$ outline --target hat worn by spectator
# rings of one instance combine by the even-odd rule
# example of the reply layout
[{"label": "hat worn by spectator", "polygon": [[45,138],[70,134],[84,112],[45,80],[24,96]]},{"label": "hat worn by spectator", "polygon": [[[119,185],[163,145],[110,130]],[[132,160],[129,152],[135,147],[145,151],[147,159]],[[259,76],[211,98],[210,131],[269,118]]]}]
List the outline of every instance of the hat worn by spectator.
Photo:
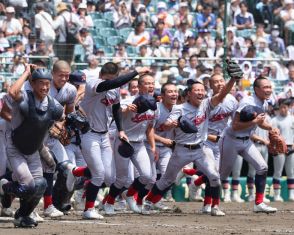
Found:
[{"label": "hat worn by spectator", "polygon": [[184,7],[188,7],[188,3],[186,2],[181,2],[179,5],[180,8]]},{"label": "hat worn by spectator", "polygon": [[137,107],[137,113],[141,114],[149,110],[149,109],[155,111],[157,108],[156,100],[152,96],[145,94],[147,95],[141,95],[136,98],[133,102]]},{"label": "hat worn by spectator", "polygon": [[75,71],[71,73],[70,72],[69,79],[70,83],[72,83],[76,85],[78,85],[85,84],[86,82],[86,75],[82,72],[78,70],[76,71]]},{"label": "hat worn by spectator", "polygon": [[260,108],[256,106],[250,105],[248,105],[242,109],[240,113],[240,121],[242,122],[246,122],[251,121],[256,118],[256,116],[262,113],[265,113],[263,112],[265,111]]},{"label": "hat worn by spectator", "polygon": [[134,153],[134,149],[132,145],[126,140],[122,138],[120,138],[120,142],[121,141],[118,147],[118,152],[122,157],[127,158],[131,157]]},{"label": "hat worn by spectator", "polygon": [[159,9],[167,9],[167,6],[165,2],[158,2],[157,7]]},{"label": "hat worn by spectator", "polygon": [[294,2],[293,0],[284,0],[284,2],[286,5],[289,4],[293,4]]},{"label": "hat worn by spectator", "polygon": [[10,6],[6,8],[6,13],[15,13],[15,11],[14,7]]},{"label": "hat worn by spectator", "polygon": [[67,4],[63,2],[61,2],[57,5],[56,10],[58,15],[59,14],[64,11],[68,10]]},{"label": "hat worn by spectator", "polygon": [[87,5],[84,3],[80,3],[78,7],[78,9],[87,9]]}]

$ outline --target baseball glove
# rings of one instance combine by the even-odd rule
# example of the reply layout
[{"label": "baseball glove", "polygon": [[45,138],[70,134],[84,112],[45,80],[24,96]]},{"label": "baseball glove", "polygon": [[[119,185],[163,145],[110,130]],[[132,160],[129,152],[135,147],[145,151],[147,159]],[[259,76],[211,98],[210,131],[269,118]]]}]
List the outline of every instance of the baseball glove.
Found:
[{"label": "baseball glove", "polygon": [[70,134],[68,130],[65,125],[65,121],[61,122],[55,122],[51,128],[49,129],[49,133],[50,137],[55,138],[60,140],[60,141],[63,145],[67,145],[70,144],[71,135]]},{"label": "baseball glove", "polygon": [[283,154],[287,153],[287,146],[285,141],[283,137],[275,132],[270,131],[269,133],[269,137],[270,143],[268,147],[269,153],[273,156],[275,156],[279,154]]},{"label": "baseball glove", "polygon": [[236,62],[229,60],[225,61],[227,62],[227,71],[230,77],[234,78],[234,79],[238,80],[242,79],[243,75],[243,72],[240,67]]}]

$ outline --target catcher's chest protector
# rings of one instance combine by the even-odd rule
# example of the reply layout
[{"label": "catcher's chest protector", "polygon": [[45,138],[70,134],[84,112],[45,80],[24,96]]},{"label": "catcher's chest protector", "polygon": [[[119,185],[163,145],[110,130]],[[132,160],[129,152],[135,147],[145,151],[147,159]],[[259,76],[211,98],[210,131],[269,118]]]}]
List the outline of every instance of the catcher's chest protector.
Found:
[{"label": "catcher's chest protector", "polygon": [[60,110],[56,106],[53,99],[48,96],[48,106],[47,111],[43,111],[36,109],[34,94],[30,91],[26,91],[28,95],[28,100],[25,100],[20,103],[20,110],[24,118],[24,119],[20,126],[13,130],[12,135],[12,139],[13,143],[20,152],[26,155],[34,154],[41,146],[47,133],[49,128],[53,125],[54,121],[58,120],[61,117],[63,109],[60,116]]}]

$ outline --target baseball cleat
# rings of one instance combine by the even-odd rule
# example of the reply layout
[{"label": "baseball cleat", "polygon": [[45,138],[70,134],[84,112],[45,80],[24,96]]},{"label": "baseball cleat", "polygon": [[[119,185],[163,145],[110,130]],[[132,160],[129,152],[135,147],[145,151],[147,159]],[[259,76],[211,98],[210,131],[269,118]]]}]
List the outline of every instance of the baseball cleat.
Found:
[{"label": "baseball cleat", "polygon": [[218,206],[214,206],[216,207],[212,207],[211,210],[211,216],[225,216],[225,213],[220,210]]},{"label": "baseball cleat", "polygon": [[29,217],[39,223],[42,222],[44,222],[44,219],[35,211],[33,211],[30,215]]},{"label": "baseball cleat", "polygon": [[227,189],[223,189],[224,197],[223,201],[226,203],[227,203],[231,202],[230,189],[229,188]]},{"label": "baseball cleat", "polygon": [[127,209],[127,205],[126,200],[122,199],[120,200],[119,201],[115,203],[114,208],[116,211],[123,211]]},{"label": "baseball cleat", "polygon": [[100,219],[104,219],[104,217],[98,213],[95,209],[96,208],[89,208],[85,211],[84,211],[82,215],[83,219],[87,219],[92,220],[90,219],[95,219],[99,220]]},{"label": "baseball cleat", "polygon": [[250,194],[248,197],[248,202],[252,202],[255,201],[255,195],[254,194]]},{"label": "baseball cleat", "polygon": [[7,179],[1,179],[0,182],[0,195],[4,196],[2,195],[4,195],[3,185],[9,182]]},{"label": "baseball cleat", "polygon": [[64,213],[55,208],[54,205],[50,205],[48,208],[44,209],[44,216],[47,217],[55,218],[60,217],[64,215]]},{"label": "baseball cleat", "polygon": [[1,211],[1,217],[14,217],[15,212],[10,208],[2,208]]},{"label": "baseball cleat", "polygon": [[263,203],[257,204],[259,205],[254,204],[254,209],[252,210],[256,213],[273,213],[277,212],[277,208],[276,208],[269,206],[262,202]]},{"label": "baseball cleat", "polygon": [[264,196],[263,201],[265,203],[270,203],[270,200]]},{"label": "baseball cleat", "polygon": [[171,189],[167,191],[165,199],[167,200],[165,201],[171,202],[175,202],[175,201],[172,195],[172,190]]},{"label": "baseball cleat", "polygon": [[283,202],[284,201],[282,197],[280,195],[276,195],[275,197],[274,195],[273,201],[276,202]]},{"label": "baseball cleat", "polygon": [[19,217],[15,219],[14,219],[13,223],[15,227],[24,228],[30,228],[37,227],[38,223],[39,222],[37,222],[33,219],[28,216],[24,216],[26,217]]},{"label": "baseball cleat", "polygon": [[143,215],[148,215],[150,214],[152,209],[153,209],[153,203],[149,201],[144,201],[141,212]]},{"label": "baseball cleat", "polygon": [[208,205],[203,206],[201,210],[199,211],[203,214],[211,214],[211,209],[212,211],[211,204],[206,204]]},{"label": "baseball cleat", "polygon": [[106,203],[104,206],[105,214],[108,215],[115,215],[116,214],[114,210],[114,205]]},{"label": "baseball cleat", "polygon": [[153,207],[155,210],[166,211],[171,209],[167,206],[163,204],[162,200],[160,200],[160,201],[154,204],[153,203]]},{"label": "baseball cleat", "polygon": [[237,190],[233,190],[231,200],[232,202],[243,203],[244,203],[244,201],[240,196],[238,191]]},{"label": "baseball cleat", "polygon": [[131,210],[136,213],[141,213],[141,211],[138,207],[136,202],[133,196],[129,196],[131,197],[127,197],[126,200],[128,205],[130,209]]}]

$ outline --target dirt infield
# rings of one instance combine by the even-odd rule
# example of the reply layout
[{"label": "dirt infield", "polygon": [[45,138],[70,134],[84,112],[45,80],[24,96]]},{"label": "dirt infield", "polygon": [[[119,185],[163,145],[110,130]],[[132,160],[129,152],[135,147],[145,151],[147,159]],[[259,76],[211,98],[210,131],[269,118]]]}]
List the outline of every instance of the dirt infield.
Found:
[{"label": "dirt infield", "polygon": [[149,215],[138,215],[127,212],[110,217],[105,217],[105,220],[97,221],[82,220],[79,212],[73,212],[69,215],[65,216],[60,220],[46,220],[34,229],[14,229],[10,219],[0,218],[0,234],[9,235],[35,235],[39,234],[48,235],[64,235],[68,234],[73,235],[104,234],[165,234],[190,234],[194,233],[203,234],[294,234],[294,203],[271,203],[272,206],[276,206],[279,210],[276,214],[256,214],[252,212],[253,203],[249,203],[237,204],[238,203],[220,204],[227,214],[225,217],[212,217],[209,215],[203,215],[198,212],[202,203],[166,203],[177,212],[156,213]]}]

